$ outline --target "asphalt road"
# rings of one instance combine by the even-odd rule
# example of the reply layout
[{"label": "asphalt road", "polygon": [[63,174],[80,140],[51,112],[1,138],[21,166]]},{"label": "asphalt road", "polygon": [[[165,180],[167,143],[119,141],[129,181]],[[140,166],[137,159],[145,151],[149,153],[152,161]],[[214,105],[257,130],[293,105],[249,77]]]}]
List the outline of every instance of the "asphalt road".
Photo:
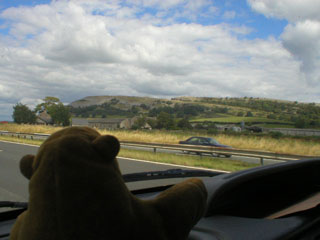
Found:
[{"label": "asphalt road", "polygon": [[28,181],[24,178],[20,172],[19,167],[19,162],[22,156],[29,154],[36,154],[37,148],[32,146],[16,144],[12,143],[0,142],[0,201],[5,201],[9,200],[14,201],[23,201],[27,200],[28,194]]},{"label": "asphalt road", "polygon": [[[22,157],[27,154],[36,154],[38,147],[34,146],[0,141],[0,201],[28,201],[28,180],[21,175],[19,168],[19,162]],[[118,158],[121,171],[123,174],[130,173],[150,171],[157,171],[175,168],[186,168],[179,166],[147,162],[120,158]],[[183,179],[169,179],[167,180],[157,180],[137,182],[128,183],[127,185],[130,190],[164,185],[173,184],[181,181]]]}]

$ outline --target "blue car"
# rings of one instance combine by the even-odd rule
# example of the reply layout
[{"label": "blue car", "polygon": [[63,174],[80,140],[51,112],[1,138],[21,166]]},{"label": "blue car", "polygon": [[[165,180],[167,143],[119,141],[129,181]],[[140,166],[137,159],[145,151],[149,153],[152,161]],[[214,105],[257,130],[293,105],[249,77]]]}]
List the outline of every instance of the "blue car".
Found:
[{"label": "blue car", "polygon": [[[216,140],[212,138],[208,137],[190,137],[190,138],[184,141],[180,141],[179,144],[197,145],[200,146],[209,146],[225,148],[233,148],[230,146],[221,144]],[[222,155],[226,157],[231,157],[231,155],[219,154],[216,155],[218,156]]]}]

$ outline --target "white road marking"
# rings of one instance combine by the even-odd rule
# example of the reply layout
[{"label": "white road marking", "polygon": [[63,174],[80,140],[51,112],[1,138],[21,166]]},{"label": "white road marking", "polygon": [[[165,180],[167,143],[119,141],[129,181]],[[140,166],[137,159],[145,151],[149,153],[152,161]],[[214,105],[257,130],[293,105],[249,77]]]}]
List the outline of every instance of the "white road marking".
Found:
[{"label": "white road marking", "polygon": [[27,201],[27,199],[15,193],[8,191],[8,190],[1,187],[0,188],[0,201],[8,201],[9,198],[11,202],[12,201]]},{"label": "white road marking", "polygon": [[27,144],[25,143],[13,142],[2,140],[0,140],[0,142],[10,143],[15,144],[29,146],[35,147],[39,147],[39,145]]}]

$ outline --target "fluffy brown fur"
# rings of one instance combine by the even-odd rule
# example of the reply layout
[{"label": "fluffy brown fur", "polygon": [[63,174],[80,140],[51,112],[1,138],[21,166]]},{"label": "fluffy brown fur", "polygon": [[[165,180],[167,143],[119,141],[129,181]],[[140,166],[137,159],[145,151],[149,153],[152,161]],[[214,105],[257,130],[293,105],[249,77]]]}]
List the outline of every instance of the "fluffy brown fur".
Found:
[{"label": "fluffy brown fur", "polygon": [[197,179],[189,179],[168,189],[152,200],[141,200],[135,197],[127,188],[122,178],[116,158],[120,148],[118,140],[112,136],[102,136],[95,130],[85,127],[70,127],[53,134],[42,144],[36,156],[26,155],[19,161],[22,174],[29,179],[29,208],[19,216],[11,233],[11,240],[74,240],[137,239],[185,239],[191,229],[201,217],[205,211],[207,192],[201,180]]}]

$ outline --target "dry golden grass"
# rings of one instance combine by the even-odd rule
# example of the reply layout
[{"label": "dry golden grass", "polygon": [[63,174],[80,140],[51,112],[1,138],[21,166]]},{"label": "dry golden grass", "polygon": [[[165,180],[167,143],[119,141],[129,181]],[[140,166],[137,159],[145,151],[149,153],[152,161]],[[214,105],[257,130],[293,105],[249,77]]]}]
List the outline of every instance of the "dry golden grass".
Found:
[{"label": "dry golden grass", "polygon": [[62,127],[58,127],[41,125],[37,125],[21,124],[0,124],[0,130],[12,132],[27,133],[45,133],[50,134],[59,130],[63,128]]},{"label": "dry golden grass", "polygon": [[[252,136],[233,136],[220,134],[218,135],[206,135],[204,136],[212,137],[219,141],[220,143],[231,146],[235,148],[252,150],[267,151],[283,154],[291,154],[307,156],[320,156],[320,143],[313,141],[308,141],[301,139],[276,139],[266,136],[262,137]],[[181,140],[185,140],[193,135],[188,134],[178,133],[173,133],[157,131],[152,131],[148,132],[144,131],[104,131],[99,131],[103,134],[109,134],[114,135],[121,140],[143,142],[164,143],[173,144],[177,144]]]},{"label": "dry golden grass", "polygon": [[40,146],[42,144],[43,140],[36,140],[20,138],[8,136],[0,136],[0,141],[4,141],[18,143],[26,144],[31,145]]},{"label": "dry golden grass", "polygon": [[232,136],[220,135],[215,138],[222,143],[232,146],[235,148],[244,149],[256,150],[267,151],[284,154],[291,154],[307,156],[320,156],[320,142],[313,141],[309,140],[284,138],[276,139],[266,136],[262,137],[252,136]]},{"label": "dry golden grass", "polygon": [[[284,138],[276,139],[266,136],[262,137],[256,136],[232,136],[221,134],[216,135],[204,135],[217,139],[220,143],[232,146],[235,148],[267,151],[286,154],[292,154],[308,156],[320,156],[320,142],[300,139],[288,139]],[[180,140],[184,140],[192,136],[191,133],[178,132],[171,132],[156,130],[152,131],[114,130],[110,131],[104,130],[98,130],[102,134],[108,134],[116,136],[121,141],[151,142],[158,143],[177,144]],[[2,124],[0,124],[0,130],[16,132],[35,133],[46,133],[50,134],[63,128],[60,127],[45,126],[33,125],[3,124]]]},{"label": "dry golden grass", "polygon": [[[177,144],[180,140],[184,139],[181,135],[173,134],[175,133],[170,133],[163,131],[156,130],[152,131],[142,131],[114,130],[110,131],[104,130],[100,130],[98,131],[102,134],[110,134],[115,136],[121,141],[126,141],[147,142],[158,143]],[[185,135],[186,138],[189,135]]]}]

